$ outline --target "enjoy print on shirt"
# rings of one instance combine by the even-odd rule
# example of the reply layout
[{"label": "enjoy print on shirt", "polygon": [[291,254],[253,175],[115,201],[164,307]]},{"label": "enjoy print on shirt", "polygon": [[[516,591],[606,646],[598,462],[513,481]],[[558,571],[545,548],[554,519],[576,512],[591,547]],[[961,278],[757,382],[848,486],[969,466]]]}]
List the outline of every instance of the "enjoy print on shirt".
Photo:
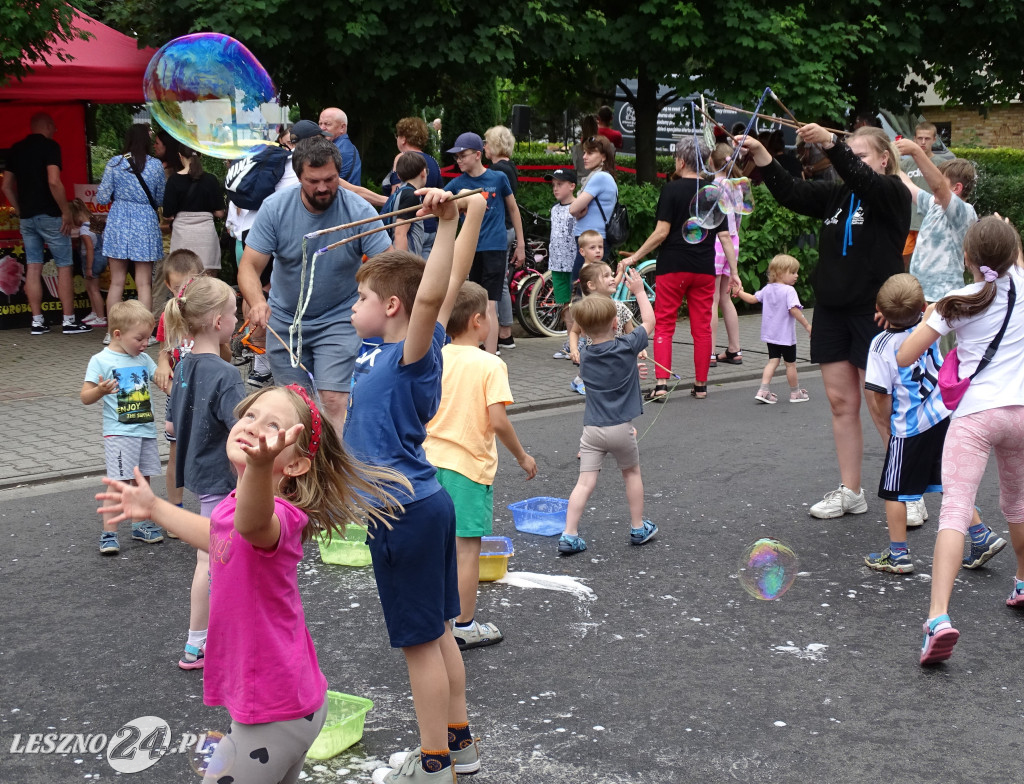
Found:
[{"label": "enjoy print on shirt", "polygon": [[124,367],[112,370],[112,375],[118,380],[117,403],[117,413],[118,421],[124,424],[133,424],[150,423],[154,421],[149,388],[150,374],[144,365]]}]

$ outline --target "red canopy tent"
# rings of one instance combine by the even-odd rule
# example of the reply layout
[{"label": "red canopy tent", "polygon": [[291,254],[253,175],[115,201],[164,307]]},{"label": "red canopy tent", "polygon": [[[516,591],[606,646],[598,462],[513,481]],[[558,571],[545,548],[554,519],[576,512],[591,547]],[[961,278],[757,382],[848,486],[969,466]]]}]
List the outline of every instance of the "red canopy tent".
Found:
[{"label": "red canopy tent", "polygon": [[63,179],[68,193],[73,195],[75,183],[88,183],[85,107],[87,103],[143,104],[142,80],[147,64],[156,51],[151,48],[139,49],[135,40],[75,10],[74,27],[89,34],[89,40],[76,39],[58,44],[57,48],[73,60],[63,63],[54,56],[43,62],[31,61],[32,72],[20,80],[13,80],[0,87],[0,98],[4,119],[0,127],[0,149],[9,147],[28,133],[29,120],[34,113],[44,110],[52,115],[57,125],[56,141],[61,144],[63,156]]},{"label": "red canopy tent", "polygon": [[[55,139],[62,148],[62,179],[69,199],[75,197],[75,184],[87,184],[90,180],[86,109],[89,103],[141,104],[145,101],[142,89],[143,76],[148,63],[156,50],[149,48],[140,50],[135,39],[121,34],[75,9],[73,27],[89,34],[89,39],[58,43],[56,48],[72,59],[64,63],[55,56],[27,63],[33,70],[20,80],[13,80],[0,87],[0,150],[5,150],[29,133],[29,123],[33,114],[43,111],[51,115],[56,123]],[[14,294],[0,297],[0,329],[26,325],[29,318],[23,290]],[[20,246],[20,233],[6,222],[6,213],[0,212],[0,258]],[[44,291],[44,311],[58,305],[53,297],[48,300]],[[75,307],[88,306],[88,301],[76,295]],[[14,284],[13,278],[4,284],[8,289]],[[0,205],[6,205],[6,201],[0,193]]]}]

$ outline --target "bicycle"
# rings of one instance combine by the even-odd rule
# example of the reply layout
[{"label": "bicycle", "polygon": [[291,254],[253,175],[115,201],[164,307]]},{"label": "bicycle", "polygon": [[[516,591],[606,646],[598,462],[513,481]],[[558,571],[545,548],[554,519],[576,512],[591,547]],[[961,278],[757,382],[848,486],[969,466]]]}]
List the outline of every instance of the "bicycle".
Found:
[{"label": "bicycle", "polygon": [[[534,284],[529,296],[529,317],[536,325],[542,336],[554,337],[563,336],[567,333],[562,315],[565,305],[555,302],[553,285],[550,271],[545,271]],[[635,266],[644,283],[644,289],[653,306],[655,298],[656,259],[649,259]],[[635,323],[640,324],[639,309],[634,296],[628,289],[623,279],[619,284],[611,299],[624,302],[632,314]],[[630,254],[620,251],[621,256]]]},{"label": "bicycle", "polygon": [[[540,278],[547,265],[547,246],[546,241],[535,239],[527,239],[527,264],[520,268],[513,271],[509,281],[509,290],[513,305],[514,316],[525,331],[532,336],[541,336],[542,334],[531,318],[528,311],[529,296],[535,284]],[[529,265],[529,259],[534,263]]]}]

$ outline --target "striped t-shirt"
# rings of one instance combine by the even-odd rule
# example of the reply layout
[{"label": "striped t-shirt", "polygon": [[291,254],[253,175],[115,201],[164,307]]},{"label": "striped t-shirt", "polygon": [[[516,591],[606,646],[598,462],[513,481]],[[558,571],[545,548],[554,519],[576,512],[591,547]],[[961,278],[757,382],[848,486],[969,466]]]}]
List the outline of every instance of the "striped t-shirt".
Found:
[{"label": "striped t-shirt", "polygon": [[890,421],[890,431],[892,436],[903,438],[918,435],[948,417],[950,413],[943,403],[938,390],[937,377],[942,361],[937,342],[932,344],[917,361],[907,367],[898,367],[896,360],[896,352],[916,326],[903,330],[886,330],[873,339],[869,349],[864,389],[892,396],[892,413]]}]

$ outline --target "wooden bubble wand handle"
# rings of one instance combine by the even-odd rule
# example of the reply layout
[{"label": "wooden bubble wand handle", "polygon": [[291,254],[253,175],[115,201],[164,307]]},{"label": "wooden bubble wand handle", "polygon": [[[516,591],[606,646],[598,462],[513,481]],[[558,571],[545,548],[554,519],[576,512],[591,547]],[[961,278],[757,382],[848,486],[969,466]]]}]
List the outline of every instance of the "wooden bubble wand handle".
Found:
[{"label": "wooden bubble wand handle", "polygon": [[[304,235],[307,239],[342,230],[362,225],[386,218],[418,210],[423,206],[420,204],[409,207],[355,221],[325,229],[320,230]],[[454,201],[484,192],[482,188],[472,190],[454,195],[449,201]],[[424,220],[437,216],[429,215],[424,217],[393,224],[387,228],[392,228],[396,225],[403,225],[414,220]],[[374,232],[370,231],[355,236],[348,239],[354,239]]]}]

